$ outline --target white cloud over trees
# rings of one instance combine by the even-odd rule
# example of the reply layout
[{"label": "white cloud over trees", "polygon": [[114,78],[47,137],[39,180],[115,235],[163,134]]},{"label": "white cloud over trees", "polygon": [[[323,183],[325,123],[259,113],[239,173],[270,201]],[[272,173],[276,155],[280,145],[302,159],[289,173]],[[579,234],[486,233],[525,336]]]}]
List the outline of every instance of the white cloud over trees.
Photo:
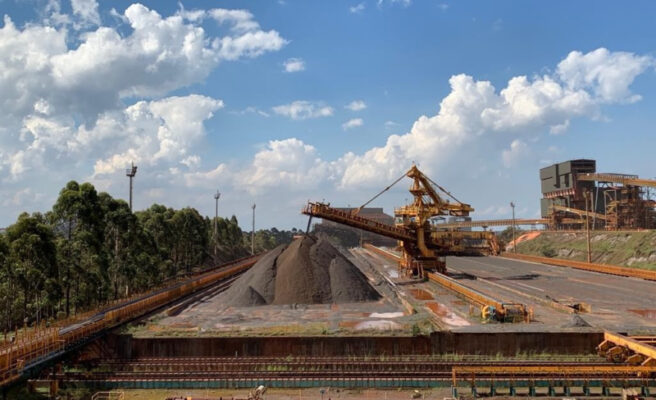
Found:
[{"label": "white cloud over trees", "polygon": [[[287,42],[276,30],[264,30],[249,11],[241,10],[180,10],[171,16],[162,16],[156,11],[138,3],[132,4],[122,13],[112,10],[114,26],[103,25],[96,0],[71,0],[72,15],[62,14],[58,1],[48,2],[42,21],[18,26],[6,14],[0,32],[0,177],[5,184],[0,194],[6,198],[27,183],[34,185],[70,178],[71,169],[81,170],[101,186],[115,179],[105,175],[118,171],[133,161],[157,167],[160,171],[191,170],[201,165],[195,148],[205,135],[204,122],[224,105],[221,100],[195,94],[167,97],[171,92],[202,81],[223,62],[252,58],[280,50]],[[221,35],[208,34],[207,23],[227,28]]]}]

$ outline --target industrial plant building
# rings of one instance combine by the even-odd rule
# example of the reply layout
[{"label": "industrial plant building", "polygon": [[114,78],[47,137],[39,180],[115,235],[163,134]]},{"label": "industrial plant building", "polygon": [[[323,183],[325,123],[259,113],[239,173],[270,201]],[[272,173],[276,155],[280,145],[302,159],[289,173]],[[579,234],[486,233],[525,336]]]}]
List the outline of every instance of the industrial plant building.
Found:
[{"label": "industrial plant building", "polygon": [[610,173],[596,173],[596,160],[578,159],[551,165],[540,170],[541,190],[542,194],[541,205],[541,218],[550,219],[550,226],[565,229],[578,229],[584,222],[587,214],[593,228],[613,230],[626,229],[651,229],[656,227],[656,213],[654,209],[656,203],[650,197],[650,188],[656,187],[656,180],[639,179],[637,175]]}]

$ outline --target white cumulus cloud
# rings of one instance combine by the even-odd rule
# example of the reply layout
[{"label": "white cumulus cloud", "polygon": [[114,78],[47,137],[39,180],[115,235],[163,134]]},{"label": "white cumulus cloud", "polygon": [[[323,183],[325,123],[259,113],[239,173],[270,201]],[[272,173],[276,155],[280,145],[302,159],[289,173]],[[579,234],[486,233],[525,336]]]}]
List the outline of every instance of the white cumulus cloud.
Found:
[{"label": "white cumulus cloud", "polygon": [[367,108],[367,106],[365,102],[361,100],[355,100],[344,107],[352,111],[359,111]]},{"label": "white cumulus cloud", "polygon": [[502,162],[506,168],[510,168],[516,165],[522,158],[526,158],[529,154],[530,150],[528,146],[523,140],[516,139],[511,142],[510,147],[502,152]]},{"label": "white cumulus cloud", "polygon": [[365,3],[363,2],[360,3],[354,6],[349,7],[349,12],[352,13],[361,13],[365,8]]},{"label": "white cumulus cloud", "polygon": [[293,138],[282,140],[274,140],[269,142],[266,149],[260,151],[255,155],[251,167],[239,176],[239,180],[244,182],[250,190],[256,192],[267,188],[290,187],[302,188],[304,190],[308,187],[316,187],[329,177],[331,170],[330,164],[321,160],[315,147],[304,143],[300,140]]},{"label": "white cumulus cloud", "polygon": [[315,118],[332,116],[334,112],[332,107],[313,102],[298,100],[291,103],[273,107],[273,112],[279,115],[285,116],[295,120],[301,120]]},{"label": "white cumulus cloud", "polygon": [[[223,105],[222,101],[208,96],[192,95],[167,97],[171,92],[202,81],[223,62],[253,57],[279,50],[288,42],[275,30],[263,29],[250,12],[245,10],[182,10],[167,16],[139,3],[130,5],[122,12],[111,9],[109,20],[119,25],[104,26],[96,0],[72,0],[70,15],[63,14],[59,2],[52,0],[40,15],[42,19],[17,26],[8,15],[0,25],[0,177],[4,185],[0,192],[0,204],[28,184],[56,194],[61,184],[71,179],[91,179],[101,190],[109,190],[123,184],[121,170],[134,161],[145,167],[139,170],[142,185],[159,185],[147,189],[154,193],[179,178],[200,168],[202,144],[207,136],[205,124]],[[6,209],[0,216],[6,221],[15,219],[14,209]],[[50,206],[52,198],[38,198],[44,209]]]},{"label": "white cumulus cloud", "polygon": [[[198,22],[191,22],[180,15],[166,17],[140,4],[132,4],[123,14],[129,29],[123,33],[112,27],[101,26],[80,36],[79,41],[70,39],[67,29],[29,24],[21,29],[17,28],[9,17],[5,16],[4,25],[0,30],[0,65],[4,66],[0,78],[0,92],[4,93],[0,101],[3,111],[1,117],[13,117],[19,120],[31,112],[38,101],[46,102],[54,113],[64,114],[77,113],[86,122],[93,122],[98,114],[108,109],[121,109],[120,100],[126,98],[160,96],[179,88],[201,81],[222,61],[258,56],[266,52],[279,50],[287,42],[275,31],[262,31],[254,20],[243,17],[234,22],[235,30],[222,37],[210,37]],[[81,0],[78,4],[78,13],[88,9],[81,6],[92,4]]]},{"label": "white cumulus cloud", "polygon": [[[88,131],[82,128],[78,135],[81,142],[98,142],[98,137],[104,137],[111,141],[120,139],[120,143],[113,143],[109,147],[115,149],[109,156],[96,162],[94,168],[95,175],[112,173],[123,168],[132,161],[154,165],[158,165],[160,161],[173,162],[177,161],[189,167],[196,167],[200,162],[199,157],[188,153],[205,134],[203,122],[211,117],[215,111],[223,107],[222,101],[199,95],[191,95],[184,97],[171,97],[156,101],[141,101],[127,108],[120,114],[105,115],[94,129]],[[123,137],[110,136],[107,127],[114,132],[121,132]]]},{"label": "white cumulus cloud", "polygon": [[406,7],[410,6],[412,4],[412,0],[378,0],[378,2],[377,3],[379,7],[386,3],[386,2],[393,5],[396,4]]},{"label": "white cumulus cloud", "polygon": [[299,72],[305,70],[305,61],[299,58],[289,58],[283,63],[284,71],[290,73],[295,72]]},{"label": "white cumulus cloud", "polygon": [[[518,76],[510,79],[506,87],[497,91],[489,81],[477,81],[473,77],[462,74],[450,78],[451,92],[441,101],[438,113],[433,116],[421,116],[413,125],[410,131],[403,135],[391,135],[384,146],[373,148],[361,155],[353,156],[341,180],[341,185],[350,187],[370,182],[384,182],[399,175],[411,160],[420,163],[429,170],[442,166],[464,145],[473,145],[494,139],[495,132],[509,134],[524,132],[538,132],[544,129],[562,133],[568,125],[570,119],[583,116],[598,117],[600,104],[621,103],[633,97],[629,88],[636,76],[649,66],[652,59],[629,53],[614,53],[600,49],[585,55],[573,52],[559,63],[556,74],[532,77]],[[575,74],[570,71],[595,71],[589,74]],[[612,60],[622,60],[623,67],[619,67]],[[613,86],[605,77],[614,75]],[[519,152],[521,144],[516,143],[514,152]],[[444,156],[434,157],[436,153]]]},{"label": "white cumulus cloud", "polygon": [[343,130],[348,130],[354,128],[359,127],[363,125],[363,119],[361,118],[353,118],[355,119],[351,119],[341,125]]},{"label": "white cumulus cloud", "polygon": [[[556,74],[530,77],[517,76],[510,79],[505,87],[498,90],[488,81],[477,80],[466,74],[454,75],[450,79],[451,92],[443,98],[435,115],[419,117],[406,134],[389,136],[384,146],[374,147],[360,154],[348,153],[333,161],[319,160],[315,148],[297,139],[289,139],[296,149],[304,149],[303,154],[310,153],[314,170],[321,170],[324,174],[314,174],[313,179],[321,175],[330,180],[338,190],[368,186],[375,187],[393,181],[415,161],[429,173],[451,164],[462,162],[464,167],[470,165],[472,158],[495,150],[500,164],[509,167],[521,162],[530,151],[527,142],[532,136],[547,132],[563,133],[569,125],[569,121],[578,117],[598,118],[603,104],[624,102],[632,95],[629,87],[645,63],[644,57],[625,53],[621,58],[625,64],[634,64],[634,68],[625,67],[619,69],[608,59],[616,59],[617,54],[610,52],[604,57],[594,58],[599,62],[594,68],[587,57],[578,57],[574,51],[559,63]],[[275,112],[297,119],[307,118],[317,114],[317,107],[307,102],[295,102],[295,106],[290,105],[282,106]],[[573,69],[595,70],[592,78],[578,80],[560,71]],[[609,69],[620,74],[614,82],[619,82],[611,91],[606,87],[608,83],[603,77],[610,73]],[[278,160],[272,155],[282,152],[280,147],[268,149],[266,160]],[[272,162],[267,172],[276,175],[278,163]],[[264,181],[263,174],[258,174],[262,178],[249,180],[249,186]],[[294,180],[305,181],[298,177],[300,170],[295,170]],[[361,123],[356,120],[347,126],[356,126]],[[461,156],[463,151],[467,153],[467,157]]]},{"label": "white cumulus cloud", "polygon": [[558,76],[570,90],[590,90],[597,99],[606,102],[616,102],[620,101],[633,102],[640,100],[640,96],[631,93],[629,87],[637,76],[641,74],[648,68],[654,66],[654,59],[649,56],[640,56],[627,52],[611,52],[603,47],[585,54],[578,51],[571,52],[564,60],[560,62],[556,71]]},{"label": "white cumulus cloud", "polygon": [[98,10],[98,4],[96,0],[71,0],[71,5],[74,15],[78,17],[83,25],[100,25],[101,22],[100,17]]}]

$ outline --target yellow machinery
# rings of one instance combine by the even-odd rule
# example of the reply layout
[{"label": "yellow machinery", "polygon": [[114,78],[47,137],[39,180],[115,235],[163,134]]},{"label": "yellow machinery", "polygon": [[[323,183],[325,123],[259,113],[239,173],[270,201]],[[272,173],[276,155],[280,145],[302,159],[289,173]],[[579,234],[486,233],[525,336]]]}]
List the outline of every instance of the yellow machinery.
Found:
[{"label": "yellow machinery", "polygon": [[[301,212],[312,217],[318,217],[389,237],[398,240],[401,249],[400,270],[405,275],[417,275],[424,279],[426,270],[433,270],[445,274],[446,268],[444,256],[449,255],[478,253],[498,254],[499,246],[493,232],[482,231],[452,231],[438,230],[439,224],[432,223],[434,217],[445,216],[466,217],[475,210],[468,204],[462,203],[434,182],[413,165],[409,171],[362,206],[350,213],[331,207],[327,204],[310,202]],[[395,209],[395,225],[393,226],[367,219],[358,215],[360,210],[384,192],[388,190],[405,176],[411,178],[413,182],[409,190],[413,197],[412,203]],[[442,199],[435,187],[455,201],[453,202]]]}]

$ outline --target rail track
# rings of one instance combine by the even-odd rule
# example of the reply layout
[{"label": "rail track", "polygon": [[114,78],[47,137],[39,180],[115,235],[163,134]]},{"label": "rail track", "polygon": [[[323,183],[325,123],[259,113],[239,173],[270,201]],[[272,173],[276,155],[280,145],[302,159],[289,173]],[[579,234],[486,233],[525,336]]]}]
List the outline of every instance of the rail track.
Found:
[{"label": "rail track", "polygon": [[434,360],[422,358],[414,360],[404,357],[385,359],[316,357],[312,358],[286,359],[265,357],[230,358],[226,357],[208,358],[157,358],[130,360],[107,360],[86,372],[72,371],[50,374],[48,378],[57,380],[63,388],[130,389],[252,388],[261,385],[276,388],[330,387],[335,388],[415,388],[450,387],[456,394],[459,388],[468,388],[474,393],[482,388],[492,393],[509,390],[511,395],[523,387],[531,397],[542,391],[553,396],[556,392],[589,394],[592,387],[608,395],[613,388],[638,387],[645,393],[656,386],[656,367],[644,369],[649,373],[636,374],[636,370],[629,367],[606,362],[550,361]]},{"label": "rail track", "polygon": [[[526,367],[551,369],[561,367],[565,370],[571,367],[609,368],[615,365],[607,362],[503,361],[439,361],[421,360],[411,361],[406,359],[376,360],[333,358],[312,358],[288,360],[271,358],[219,358],[177,358],[126,360],[111,360],[102,362],[89,371],[82,372],[78,371],[61,372],[54,376],[62,381],[142,381],[189,380],[254,379],[274,380],[279,379],[302,379],[306,380],[347,378],[399,378],[450,379],[454,368],[465,369],[491,367],[503,367],[522,368]],[[544,374],[536,373],[536,377],[554,373],[549,372]]]},{"label": "rail track", "polygon": [[234,358],[209,358],[205,359],[164,359],[112,361],[99,364],[97,370],[111,370],[115,372],[175,372],[179,371],[188,372],[196,371],[205,372],[294,371],[304,372],[311,371],[364,371],[368,372],[385,371],[402,371],[427,372],[450,371],[453,366],[488,366],[493,365],[516,366],[567,366],[576,365],[599,366],[609,366],[614,364],[606,362],[585,362],[519,361],[492,362],[488,361],[427,361],[343,359],[304,359],[294,360],[266,359],[262,360]]}]

